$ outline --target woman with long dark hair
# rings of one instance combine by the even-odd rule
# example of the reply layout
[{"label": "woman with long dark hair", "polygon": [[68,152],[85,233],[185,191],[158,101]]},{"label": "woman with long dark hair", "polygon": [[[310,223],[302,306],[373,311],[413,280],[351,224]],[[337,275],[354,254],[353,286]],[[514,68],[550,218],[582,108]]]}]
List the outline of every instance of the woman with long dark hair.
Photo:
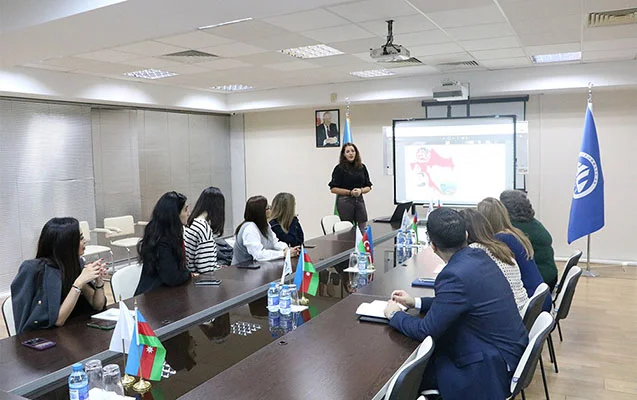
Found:
[{"label": "woman with long dark hair", "polygon": [[360,153],[357,147],[352,143],[345,143],[342,148],[340,153],[339,164],[334,167],[332,174],[332,178],[329,185],[331,192],[337,195],[336,207],[342,221],[349,221],[358,225],[359,229],[364,230],[367,224],[368,218],[363,195],[372,191],[372,186],[366,166],[362,163]]},{"label": "woman with long dark hair", "polygon": [[467,229],[469,247],[478,248],[486,252],[487,254],[501,270],[511,287],[518,310],[521,311],[527,303],[529,298],[522,281],[521,272],[516,262],[512,252],[505,243],[495,239],[495,233],[486,217],[475,209],[463,209],[460,213],[465,220]]},{"label": "woman with long dark hair", "polygon": [[16,330],[18,334],[31,330],[64,325],[68,318],[80,315],[88,315],[104,309],[106,302],[103,278],[105,269],[101,259],[82,267],[80,257],[84,250],[84,240],[81,234],[78,221],[74,218],[53,218],[46,223],[42,229],[38,243],[36,258],[23,262],[11,285],[11,292]]},{"label": "woman with long dark hair", "polygon": [[272,206],[271,215],[269,219],[269,223],[272,230],[280,241],[285,242],[288,246],[293,247],[300,246],[304,241],[304,232],[296,215],[295,204],[295,199],[293,195],[289,193],[282,192],[277,194],[272,201]]},{"label": "woman with long dark hair", "polygon": [[260,261],[267,261],[284,257],[289,250],[292,257],[298,255],[299,249],[296,247],[292,248],[288,248],[287,244],[279,241],[274,234],[268,223],[268,218],[270,214],[270,207],[266,198],[262,196],[254,196],[247,199],[244,215],[244,220],[237,228],[235,232],[236,238],[234,249],[232,265],[253,260]]},{"label": "woman with long dark hair", "polygon": [[225,219],[225,198],[219,188],[215,187],[209,187],[202,192],[197,201],[188,219],[187,224],[184,230],[184,240],[186,252],[186,263],[187,267],[191,272],[202,273],[206,273],[214,271],[220,268],[218,261],[218,252],[215,237],[223,234]]},{"label": "woman with long dark hair", "polygon": [[183,225],[187,223],[188,213],[187,198],[183,194],[173,191],[163,194],[154,207],[151,219],[145,229],[144,235],[137,248],[139,256],[139,260],[142,264],[142,271],[140,281],[136,290],[135,295],[141,294],[162,286],[177,286],[182,284],[190,278],[190,273],[186,267],[186,261],[183,238]]}]

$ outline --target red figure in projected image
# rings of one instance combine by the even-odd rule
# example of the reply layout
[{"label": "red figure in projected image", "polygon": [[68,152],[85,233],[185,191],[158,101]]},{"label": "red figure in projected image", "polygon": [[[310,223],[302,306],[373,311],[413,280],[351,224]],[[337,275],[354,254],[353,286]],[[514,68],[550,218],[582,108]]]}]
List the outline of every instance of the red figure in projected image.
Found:
[{"label": "red figure in projected image", "polygon": [[430,174],[430,168],[434,167],[434,166],[453,169],[454,165],[452,158],[445,158],[441,156],[433,149],[421,147],[416,151],[416,162],[410,163],[412,170],[421,177],[421,182],[418,186],[424,186],[428,185],[440,194],[444,194],[436,183],[435,183]]}]

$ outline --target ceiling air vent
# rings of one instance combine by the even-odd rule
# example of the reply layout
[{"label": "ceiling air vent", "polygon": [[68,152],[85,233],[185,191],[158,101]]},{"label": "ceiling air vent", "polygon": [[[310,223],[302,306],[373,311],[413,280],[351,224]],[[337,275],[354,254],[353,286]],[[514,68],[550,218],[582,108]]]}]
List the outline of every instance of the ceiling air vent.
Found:
[{"label": "ceiling air vent", "polygon": [[376,64],[380,65],[387,68],[397,68],[404,67],[417,66],[422,65],[422,62],[416,58],[412,57],[406,60],[397,61],[385,62],[381,62],[377,61]]},{"label": "ceiling air vent", "polygon": [[474,60],[468,60],[470,61],[464,61],[454,62],[442,63],[435,66],[442,71],[447,71],[466,70],[470,69],[481,68],[478,62]]},{"label": "ceiling air vent", "polygon": [[161,58],[177,61],[185,63],[196,63],[208,61],[219,57],[216,55],[196,50],[187,50],[184,51],[168,54],[161,56]]},{"label": "ceiling air vent", "polygon": [[637,23],[637,8],[632,8],[630,9],[617,10],[611,11],[593,12],[588,15],[588,27],[598,27]]}]

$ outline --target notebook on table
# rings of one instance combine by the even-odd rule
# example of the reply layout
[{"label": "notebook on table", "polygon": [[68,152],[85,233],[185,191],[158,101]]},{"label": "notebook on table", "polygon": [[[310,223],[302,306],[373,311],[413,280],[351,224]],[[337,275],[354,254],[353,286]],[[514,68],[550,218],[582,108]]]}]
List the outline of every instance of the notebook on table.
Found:
[{"label": "notebook on table", "polygon": [[[370,303],[363,303],[356,309],[356,314],[361,321],[382,323],[386,324],[390,321],[384,316],[384,311],[387,306],[388,301],[376,300]],[[407,308],[401,305],[400,305],[401,308],[404,312]]]}]

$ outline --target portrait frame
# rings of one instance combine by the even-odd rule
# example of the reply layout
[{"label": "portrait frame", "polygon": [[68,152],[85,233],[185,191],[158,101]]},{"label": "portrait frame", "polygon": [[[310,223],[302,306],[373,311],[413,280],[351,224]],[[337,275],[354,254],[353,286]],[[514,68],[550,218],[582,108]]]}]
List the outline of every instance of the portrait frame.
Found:
[{"label": "portrait frame", "polygon": [[341,134],[340,113],[340,109],[324,109],[324,110],[315,110],[315,138],[316,148],[340,148],[341,144]]}]

